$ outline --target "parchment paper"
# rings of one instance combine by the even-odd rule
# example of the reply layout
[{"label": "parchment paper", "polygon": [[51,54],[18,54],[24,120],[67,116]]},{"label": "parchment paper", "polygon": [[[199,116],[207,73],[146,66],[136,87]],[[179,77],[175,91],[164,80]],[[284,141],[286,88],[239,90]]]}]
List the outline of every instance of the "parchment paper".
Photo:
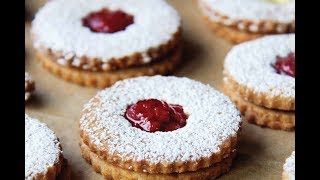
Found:
[{"label": "parchment paper", "polygon": [[[84,103],[94,96],[99,89],[84,87],[73,84],[56,77],[45,70],[41,66],[34,56],[34,51],[31,45],[31,41],[29,33],[30,25],[30,21],[26,20],[25,38],[26,55],[25,58],[26,70],[32,75],[36,83],[36,90],[34,95],[25,107],[26,112],[31,116],[39,119],[47,124],[58,136],[62,144],[64,155],[68,160],[71,166],[73,179],[86,180],[98,180],[103,179],[101,175],[95,172],[91,166],[83,159],[80,153],[79,142],[79,130],[78,125],[80,112]],[[184,62],[178,70],[172,75],[188,77],[210,85],[220,90],[221,88],[223,64],[226,54],[232,46],[232,44],[218,37],[207,28],[197,7],[196,1],[190,0],[171,0],[170,2],[179,12],[182,17],[184,42]],[[243,122],[242,137],[239,146],[239,153],[233,164],[232,169],[226,174],[218,178],[223,180],[234,179],[248,179],[252,180],[263,179],[272,180],[281,179],[282,167],[285,160],[291,153],[294,150],[295,132],[288,132],[264,128]]]}]

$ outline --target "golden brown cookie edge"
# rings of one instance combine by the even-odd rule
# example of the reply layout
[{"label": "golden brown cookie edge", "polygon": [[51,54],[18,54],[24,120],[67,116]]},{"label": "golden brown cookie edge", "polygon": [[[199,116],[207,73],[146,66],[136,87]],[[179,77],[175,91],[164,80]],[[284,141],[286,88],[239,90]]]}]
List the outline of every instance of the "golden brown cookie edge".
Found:
[{"label": "golden brown cookie edge", "polygon": [[231,154],[220,162],[218,162],[207,168],[201,169],[197,171],[191,172],[178,173],[168,174],[152,174],[141,172],[137,172],[120,168],[113,165],[99,158],[99,156],[90,150],[88,146],[81,141],[80,146],[83,158],[89,163],[91,164],[95,171],[103,175],[105,179],[111,179],[118,180],[123,179],[138,180],[136,179],[153,180],[155,179],[160,180],[171,180],[175,179],[182,180],[193,180],[215,178],[229,171],[233,160],[236,154],[236,150],[230,153]]},{"label": "golden brown cookie edge", "polygon": [[212,30],[219,36],[235,44],[238,44],[247,41],[253,40],[268,34],[256,33],[252,33],[238,30],[234,28],[230,27],[217,23],[214,22],[209,19],[209,17],[205,16],[204,15],[204,20],[208,27]]},{"label": "golden brown cookie edge", "polygon": [[230,87],[228,86],[224,86],[224,93],[229,96],[231,100],[235,103],[237,107],[244,117],[249,123],[253,123],[259,125],[259,126],[268,127],[274,129],[278,129],[290,131],[295,129],[295,112],[293,111],[287,111],[270,109],[260,106],[254,104],[246,101],[239,96],[236,92],[232,91],[232,89],[227,89]]},{"label": "golden brown cookie edge", "polygon": [[225,87],[240,95],[243,99],[256,105],[265,107],[271,109],[281,110],[290,111],[294,111],[295,109],[295,98],[284,97],[278,96],[270,96],[270,94],[261,92],[259,93],[255,92],[253,89],[239,83],[231,76],[228,72],[224,71],[224,79],[223,83]]},{"label": "golden brown cookie edge", "polygon": [[137,67],[133,67],[125,69],[118,70],[110,72],[94,72],[81,70],[60,65],[46,55],[39,52],[36,53],[37,58],[42,64],[45,69],[59,77],[67,81],[75,83],[80,85],[93,87],[97,87],[102,88],[110,86],[119,80],[140,76],[150,76],[158,74],[166,75],[172,72],[179,64],[181,60],[182,50],[181,44],[172,54],[158,62]]},{"label": "golden brown cookie edge", "polygon": [[[104,62],[102,59],[98,58],[86,57],[88,56],[77,57],[74,55],[67,58],[62,55],[62,53],[53,51],[49,48],[42,50],[36,50],[40,53],[48,57],[52,60],[59,64],[58,60],[63,58],[64,63],[59,65],[63,66],[76,69],[87,71],[100,72],[100,71],[107,72],[111,72],[116,70],[148,64],[160,61],[177,48],[181,44],[182,38],[182,29],[180,26],[178,29],[166,43],[161,44],[157,47],[151,47],[144,53],[140,52],[136,52],[132,54],[119,58],[113,58],[109,60]],[[151,57],[151,61],[147,63],[144,62],[143,59],[145,55],[146,54]],[[76,65],[72,62],[77,62],[75,61],[80,62]],[[72,52],[69,53],[72,54]]]}]

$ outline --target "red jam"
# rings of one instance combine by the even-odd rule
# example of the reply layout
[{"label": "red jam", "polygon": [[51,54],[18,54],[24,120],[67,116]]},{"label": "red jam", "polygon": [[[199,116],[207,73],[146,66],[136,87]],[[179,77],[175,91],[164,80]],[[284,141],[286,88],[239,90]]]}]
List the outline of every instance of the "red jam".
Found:
[{"label": "red jam", "polygon": [[277,59],[275,64],[271,65],[276,69],[277,73],[281,74],[285,74],[291,76],[291,77],[295,77],[295,54],[292,52],[285,57],[283,57],[277,56],[276,59]]},{"label": "red jam", "polygon": [[127,14],[124,12],[119,10],[115,11],[111,11],[105,8],[104,8],[99,11],[90,13],[85,17],[82,20],[83,26],[90,28],[91,31],[96,32],[109,33],[113,33],[118,31],[125,30],[127,26],[128,26],[134,22],[133,17],[132,15]]},{"label": "red jam", "polygon": [[125,113],[126,118],[133,126],[141,129],[148,132],[164,131],[162,132],[173,131],[183,127],[186,125],[186,121],[188,117],[184,112],[182,106],[178,105],[170,104],[166,103],[166,102],[155,99],[148,99],[146,100],[142,100],[128,107]]}]

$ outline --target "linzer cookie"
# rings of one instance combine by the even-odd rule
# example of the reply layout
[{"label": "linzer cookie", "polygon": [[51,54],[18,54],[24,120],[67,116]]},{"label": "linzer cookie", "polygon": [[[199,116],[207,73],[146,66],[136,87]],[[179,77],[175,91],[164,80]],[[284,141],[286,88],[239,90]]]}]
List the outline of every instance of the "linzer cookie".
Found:
[{"label": "linzer cookie", "polygon": [[35,89],[35,85],[34,81],[30,75],[29,73],[25,72],[25,101],[29,100],[29,99],[31,95]]},{"label": "linzer cookie", "polygon": [[282,180],[295,180],[295,151],[293,151],[291,155],[287,158],[285,164],[283,166]]},{"label": "linzer cookie", "polygon": [[40,180],[44,179],[53,180],[58,179],[65,180],[69,180],[71,175],[71,170],[67,163],[67,160],[63,158],[62,149],[59,140],[56,136],[54,132],[47,127],[44,123],[41,123],[37,120],[32,118],[25,114],[25,180]]},{"label": "linzer cookie", "polygon": [[236,152],[241,128],[241,120],[240,113],[230,99],[207,85],[185,78],[157,76],[147,77],[145,76],[119,81],[112,86],[100,92],[85,105],[81,115],[80,122],[81,149],[84,158],[91,163],[95,170],[101,173],[105,178],[124,179],[175,179],[194,179],[216,177],[229,170]]},{"label": "linzer cookie", "polygon": [[228,94],[248,120],[249,122],[253,122],[260,125],[278,129],[290,130],[294,128],[295,124],[295,51],[295,34],[289,34],[287,35],[271,35],[255,40],[240,44],[232,48],[230,52],[227,54],[224,66],[224,83],[225,93]]},{"label": "linzer cookie", "polygon": [[265,35],[276,34],[295,33],[295,0],[198,0],[199,6],[209,27],[218,35],[234,43],[239,43],[257,38]]},{"label": "linzer cookie", "polygon": [[66,80],[84,85],[102,87],[109,86],[118,80],[136,76],[160,74],[168,74],[177,66],[180,61],[181,47],[181,20],[176,10],[163,0],[143,0],[139,1],[127,0],[120,1],[112,0],[108,1],[94,0],[90,1],[82,0],[57,0],[48,2],[37,14],[32,24],[31,30],[38,58],[43,64],[45,68]]}]

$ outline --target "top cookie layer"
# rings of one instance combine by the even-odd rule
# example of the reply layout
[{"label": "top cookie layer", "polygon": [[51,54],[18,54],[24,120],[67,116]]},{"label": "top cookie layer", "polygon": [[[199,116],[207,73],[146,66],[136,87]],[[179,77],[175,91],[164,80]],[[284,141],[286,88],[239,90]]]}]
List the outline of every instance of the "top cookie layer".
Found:
[{"label": "top cookie layer", "polygon": [[[82,57],[97,58],[107,62],[113,58],[122,58],[126,56],[130,56],[136,53],[141,53],[147,56],[146,52],[151,48],[155,48],[163,44],[166,44],[179,29],[180,25],[180,18],[176,10],[163,0],[141,0],[137,1],[131,0],[124,0],[118,1],[112,0],[108,1],[102,0],[70,0],[66,1],[62,0],[49,1],[37,14],[32,24],[32,32],[34,36],[34,47],[41,49],[50,49],[55,52],[60,52],[66,56],[72,54],[78,57]],[[113,33],[92,33],[89,28],[82,26],[82,18],[91,12],[100,10],[103,8],[107,8],[111,10],[121,10],[134,16],[134,23],[128,26],[124,31],[120,31]],[[148,57],[145,57],[145,61],[150,61]]]},{"label": "top cookie layer", "polygon": [[[291,52],[295,53],[295,37],[294,33],[289,35],[277,35],[267,36],[256,40],[243,43],[233,47],[229,53],[227,54],[224,66],[224,73],[229,80],[235,81],[235,84],[241,88],[243,92],[240,92],[246,99],[259,105],[267,105],[265,107],[288,110],[294,110],[295,90],[295,78],[290,76],[276,73],[276,71],[272,66],[276,61],[276,56],[286,57]],[[259,104],[259,98],[263,98],[268,99],[274,103],[269,106],[266,104]],[[279,103],[275,103],[281,99],[287,102]]]},{"label": "top cookie layer", "polygon": [[[115,85],[98,93],[90,102],[86,104],[80,122],[80,129],[93,145],[89,146],[96,146],[98,150],[110,155],[115,155],[124,161],[142,161],[149,164],[160,164],[194,162],[206,158],[212,157],[213,155],[227,152],[221,152],[224,147],[222,147],[225,142],[236,136],[240,128],[241,120],[239,112],[229,98],[207,85],[185,78],[157,76],[145,77],[134,78],[117,82]],[[174,131],[166,132],[159,131],[152,133],[146,132],[132,126],[129,121],[125,119],[124,115],[128,106],[138,102],[136,101],[152,98],[165,101],[170,104],[178,104],[182,106],[185,112],[189,115],[186,126]]]},{"label": "top cookie layer", "polygon": [[59,140],[57,138],[54,132],[48,128],[46,124],[41,123],[37,120],[32,118],[25,114],[25,179],[31,180],[35,178],[41,174],[44,176],[50,168],[54,167],[59,161],[60,156],[62,153]]}]

